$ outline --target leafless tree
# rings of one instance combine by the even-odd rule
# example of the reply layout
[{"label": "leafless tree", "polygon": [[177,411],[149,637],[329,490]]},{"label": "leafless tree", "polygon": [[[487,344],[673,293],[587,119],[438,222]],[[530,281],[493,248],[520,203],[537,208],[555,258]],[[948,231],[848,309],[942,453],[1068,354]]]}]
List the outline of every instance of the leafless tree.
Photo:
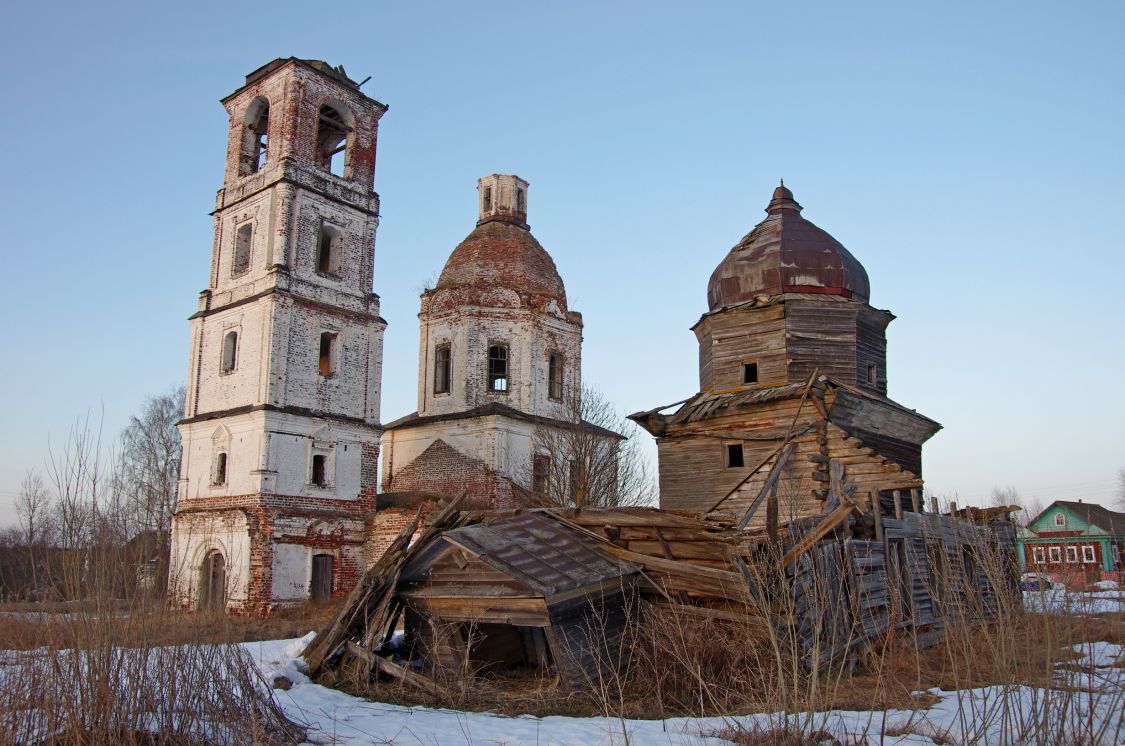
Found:
[{"label": "leafless tree", "polygon": [[655,489],[652,475],[640,449],[639,429],[617,412],[612,403],[598,390],[586,387],[568,403],[577,416],[574,423],[564,426],[543,424],[536,427],[533,437],[533,458],[531,469],[532,500],[539,505],[585,507],[609,507],[652,504],[655,500]]},{"label": "leafless tree", "polygon": [[1012,514],[1013,520],[1021,526],[1026,526],[1042,512],[1042,503],[1037,500],[1025,500],[1014,486],[1009,485],[1004,487],[993,487],[988,504],[992,507],[1016,506],[1020,509]]},{"label": "leafless tree", "polygon": [[180,435],[175,423],[182,417],[185,393],[183,386],[166,393],[148,398],[139,414],[132,417],[121,436],[117,476],[125,507],[130,519],[129,534],[134,535],[140,531],[150,531],[167,534],[176,505],[176,493],[182,450]]},{"label": "leafless tree", "polygon": [[29,469],[21,483],[20,491],[16,501],[16,510],[18,518],[18,540],[27,552],[27,566],[30,573],[30,589],[37,598],[42,590],[44,578],[44,562],[54,534],[53,508],[50,493],[42,476],[37,470]]}]

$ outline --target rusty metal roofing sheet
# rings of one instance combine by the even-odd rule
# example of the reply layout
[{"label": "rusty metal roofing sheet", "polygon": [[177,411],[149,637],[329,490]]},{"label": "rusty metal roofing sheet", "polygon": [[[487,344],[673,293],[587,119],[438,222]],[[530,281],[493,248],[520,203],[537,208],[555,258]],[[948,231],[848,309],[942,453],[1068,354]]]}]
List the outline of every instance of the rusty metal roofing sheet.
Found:
[{"label": "rusty metal roofing sheet", "polygon": [[546,596],[631,574],[641,568],[637,565],[617,559],[599,549],[595,540],[539,514],[525,513],[494,522],[490,525],[478,524],[447,532],[443,537],[463,547],[493,566]]}]

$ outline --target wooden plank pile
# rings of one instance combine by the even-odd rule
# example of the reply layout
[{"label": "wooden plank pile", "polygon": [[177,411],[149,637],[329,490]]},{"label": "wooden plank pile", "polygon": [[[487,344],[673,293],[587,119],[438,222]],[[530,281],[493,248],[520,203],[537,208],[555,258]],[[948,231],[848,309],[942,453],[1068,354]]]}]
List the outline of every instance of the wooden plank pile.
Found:
[{"label": "wooden plank pile", "polygon": [[[1010,524],[975,525],[960,518],[917,512],[922,506],[918,492],[858,493],[841,463],[831,462],[827,512],[778,525],[747,529],[733,515],[702,515],[647,508],[581,509],[553,508],[534,509],[535,514],[592,540],[599,551],[640,568],[630,580],[648,608],[659,608],[708,622],[740,624],[765,638],[794,641],[810,670],[850,658],[873,639],[910,627],[921,645],[938,639],[952,619],[975,621],[996,613],[999,594],[1011,588],[986,571],[981,546],[1015,547]],[[313,677],[331,670],[368,680],[380,672],[439,697],[444,691],[438,683],[381,655],[408,607],[414,615],[432,613],[410,601],[419,594],[418,577],[403,586],[399,581],[404,569],[427,546],[446,532],[479,523],[488,524],[518,515],[522,511],[460,512],[461,496],[424,521],[421,512],[363,578],[334,619],[304,651]],[[472,597],[486,604],[487,594],[478,583]],[[545,630],[547,641],[555,634],[553,618]],[[761,493],[773,501],[767,482]],[[531,624],[508,618],[507,625]],[[488,619],[491,624],[505,623],[505,619]],[[582,594],[571,603],[583,604]]]}]

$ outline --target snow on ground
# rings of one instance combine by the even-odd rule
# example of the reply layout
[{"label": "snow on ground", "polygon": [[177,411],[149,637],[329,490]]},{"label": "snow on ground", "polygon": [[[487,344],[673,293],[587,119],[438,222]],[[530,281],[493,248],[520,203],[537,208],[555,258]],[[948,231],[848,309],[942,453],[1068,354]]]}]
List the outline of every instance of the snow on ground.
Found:
[{"label": "snow on ground", "polygon": [[1113,589],[1094,592],[1072,592],[1060,587],[1040,591],[1023,591],[1024,607],[1033,611],[1064,614],[1069,613],[1084,615],[1125,613],[1125,591]]},{"label": "snow on ground", "polygon": [[929,690],[939,700],[928,709],[879,712],[838,711],[787,715],[780,713],[728,718],[674,718],[658,721],[563,717],[506,716],[419,707],[407,707],[367,701],[312,683],[304,673],[304,662],[297,657],[313,633],[302,639],[244,644],[267,678],[283,674],[293,682],[291,690],[275,692],[281,705],[292,718],[308,725],[310,741],[317,744],[431,746],[463,744],[566,746],[581,744],[721,744],[727,742],[709,735],[733,725],[768,729],[786,722],[805,731],[822,730],[848,744],[929,745],[940,743],[1033,743],[1040,740],[1114,744],[1125,738],[1125,647],[1098,641],[1075,646],[1075,658],[1060,670],[1053,689],[997,686],[957,691]]}]

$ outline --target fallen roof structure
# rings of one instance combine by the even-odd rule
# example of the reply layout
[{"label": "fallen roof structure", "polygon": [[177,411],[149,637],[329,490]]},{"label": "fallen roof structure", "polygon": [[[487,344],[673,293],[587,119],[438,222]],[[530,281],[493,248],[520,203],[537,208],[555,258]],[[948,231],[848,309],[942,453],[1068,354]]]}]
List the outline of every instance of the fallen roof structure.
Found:
[{"label": "fallen roof structure", "polygon": [[[460,511],[460,497],[432,516],[421,531],[422,512],[364,578],[332,621],[304,651],[313,676],[335,671],[369,680],[382,674],[439,696],[444,692],[438,681],[416,670],[414,655],[428,671],[468,656],[478,669],[513,666],[554,667],[566,687],[582,689],[605,669],[620,665],[620,636],[647,613],[674,613],[708,624],[737,624],[766,640],[781,640],[796,647],[807,669],[853,657],[875,638],[906,629],[921,645],[935,642],[949,623],[979,621],[995,615],[999,595],[1017,592],[1013,526],[1004,514],[978,516],[978,523],[948,515],[887,509],[883,501],[852,500],[845,488],[844,466],[833,463],[832,512],[792,521],[772,529],[746,529],[721,513],[704,516],[648,508],[523,510],[498,512]],[[405,660],[387,644],[401,625],[410,643]]]}]

